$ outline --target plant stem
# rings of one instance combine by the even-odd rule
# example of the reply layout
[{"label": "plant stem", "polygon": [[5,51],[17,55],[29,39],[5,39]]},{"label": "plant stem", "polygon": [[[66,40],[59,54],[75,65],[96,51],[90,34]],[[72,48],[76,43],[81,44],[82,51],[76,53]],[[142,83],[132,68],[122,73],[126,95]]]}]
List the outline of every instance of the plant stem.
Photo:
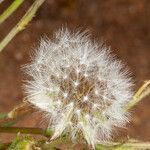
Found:
[{"label": "plant stem", "polygon": [[22,4],[24,0],[14,0],[14,2],[3,12],[0,16],[0,24],[4,22],[17,8]]},{"label": "plant stem", "polygon": [[36,0],[28,10],[26,13],[18,23],[8,34],[3,40],[0,44],[0,53],[4,48],[12,39],[16,34],[24,29],[27,24],[31,21],[39,7],[42,5],[45,0]]},{"label": "plant stem", "polygon": [[145,97],[150,94],[150,86],[149,88],[150,84],[150,80],[149,80],[145,82],[135,94],[133,97],[134,98],[130,101],[125,110],[127,111],[132,108],[138,103]]},{"label": "plant stem", "polygon": [[142,150],[140,149],[144,150],[148,150],[146,149],[150,148],[150,143],[146,142],[131,142],[119,143],[115,143],[111,142],[113,143],[108,143],[103,145],[103,144],[98,145],[96,146],[96,150],[101,150],[108,149],[108,148],[112,150],[116,150],[114,149],[119,150],[131,150],[133,148],[139,150],[137,149]]},{"label": "plant stem", "polygon": [[16,133],[31,134],[36,134],[43,135],[47,137],[50,137],[52,133],[52,131],[48,129],[37,128],[33,128],[21,127],[0,127],[0,133]]}]

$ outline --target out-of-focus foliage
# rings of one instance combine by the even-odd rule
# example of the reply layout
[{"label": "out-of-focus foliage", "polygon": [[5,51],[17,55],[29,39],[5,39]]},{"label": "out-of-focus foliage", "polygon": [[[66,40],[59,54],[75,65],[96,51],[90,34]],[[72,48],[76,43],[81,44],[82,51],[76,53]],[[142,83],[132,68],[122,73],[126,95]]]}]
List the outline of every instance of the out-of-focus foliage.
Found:
[{"label": "out-of-focus foliage", "polygon": [[35,143],[32,137],[30,136],[21,137],[23,136],[17,136],[12,142],[8,149],[9,150],[32,150],[33,148],[34,143]]}]

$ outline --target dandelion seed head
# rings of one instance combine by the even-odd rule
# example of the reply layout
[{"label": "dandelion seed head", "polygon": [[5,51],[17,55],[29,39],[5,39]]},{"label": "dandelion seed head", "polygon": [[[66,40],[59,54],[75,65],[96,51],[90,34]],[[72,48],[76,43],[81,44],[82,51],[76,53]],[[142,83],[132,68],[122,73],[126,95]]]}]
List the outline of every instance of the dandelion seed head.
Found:
[{"label": "dandelion seed head", "polygon": [[111,140],[110,139],[113,131],[115,127],[122,127],[128,120],[128,115],[124,112],[124,108],[132,96],[131,87],[133,86],[127,70],[120,62],[112,57],[108,48],[103,43],[97,44],[96,42],[92,42],[86,32],[80,33],[72,33],[64,29],[56,32],[54,40],[46,39],[42,39],[40,45],[37,49],[35,55],[31,64],[26,65],[25,69],[30,78],[25,85],[25,91],[27,94],[28,101],[37,107],[42,111],[47,112],[50,117],[49,127],[52,128],[54,133],[51,139],[54,139],[61,135],[63,132],[70,133],[71,138],[74,139],[84,137],[89,145],[95,146],[95,144]]}]

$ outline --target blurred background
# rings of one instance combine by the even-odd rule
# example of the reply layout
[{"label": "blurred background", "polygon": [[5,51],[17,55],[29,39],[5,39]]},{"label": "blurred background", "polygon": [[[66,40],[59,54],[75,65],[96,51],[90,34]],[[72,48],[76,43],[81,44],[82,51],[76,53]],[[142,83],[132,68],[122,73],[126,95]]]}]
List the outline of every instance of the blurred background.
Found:
[{"label": "blurred background", "polygon": [[[15,105],[20,104],[24,96],[22,86],[24,76],[20,68],[24,64],[29,62],[30,58],[29,56],[35,46],[36,47],[41,37],[45,35],[51,36],[59,27],[66,26],[71,29],[76,29],[80,28],[85,29],[89,29],[92,35],[97,41],[103,39],[106,43],[106,44],[112,48],[117,57],[123,60],[123,62],[127,63],[133,73],[133,78],[135,82],[135,91],[142,85],[145,80],[150,79],[150,0],[46,0],[44,4],[40,8],[36,14],[35,18],[31,21],[27,27],[14,38],[0,54],[0,112],[6,112],[11,110]],[[117,133],[115,137],[127,138],[127,135],[132,138],[144,141],[150,141],[150,97],[147,97],[132,110],[132,116],[131,123],[127,125],[127,128]],[[31,6],[34,0],[26,0],[17,11],[2,24],[0,26],[0,40],[2,40],[25,13],[27,9]],[[22,125],[28,127],[32,127],[37,126],[38,116],[31,116],[19,122],[17,125]],[[4,0],[0,5],[0,14],[11,4],[12,0]],[[4,135],[6,140],[10,138],[8,135]],[[2,138],[1,134],[0,138]]]}]

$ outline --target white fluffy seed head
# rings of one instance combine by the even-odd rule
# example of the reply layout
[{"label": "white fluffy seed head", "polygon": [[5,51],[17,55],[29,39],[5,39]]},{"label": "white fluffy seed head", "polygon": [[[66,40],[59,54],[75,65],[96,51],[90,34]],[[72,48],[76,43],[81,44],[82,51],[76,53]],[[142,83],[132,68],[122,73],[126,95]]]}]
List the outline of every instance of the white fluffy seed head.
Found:
[{"label": "white fluffy seed head", "polygon": [[46,39],[42,39],[40,45],[36,51],[31,64],[26,65],[26,71],[30,77],[25,86],[28,101],[37,107],[42,111],[47,112],[50,117],[49,127],[53,129],[54,134],[52,139],[56,138],[64,132],[69,133],[72,139],[82,138],[83,135],[89,145],[95,146],[95,144],[110,140],[114,127],[122,127],[128,120],[127,115],[124,111],[124,108],[132,96],[131,87],[131,80],[128,76],[128,71],[124,68],[120,62],[115,60],[110,54],[109,49],[101,43],[92,42],[86,32],[82,33],[71,33],[66,29],[64,30],[60,30],[56,32],[54,40]]}]

